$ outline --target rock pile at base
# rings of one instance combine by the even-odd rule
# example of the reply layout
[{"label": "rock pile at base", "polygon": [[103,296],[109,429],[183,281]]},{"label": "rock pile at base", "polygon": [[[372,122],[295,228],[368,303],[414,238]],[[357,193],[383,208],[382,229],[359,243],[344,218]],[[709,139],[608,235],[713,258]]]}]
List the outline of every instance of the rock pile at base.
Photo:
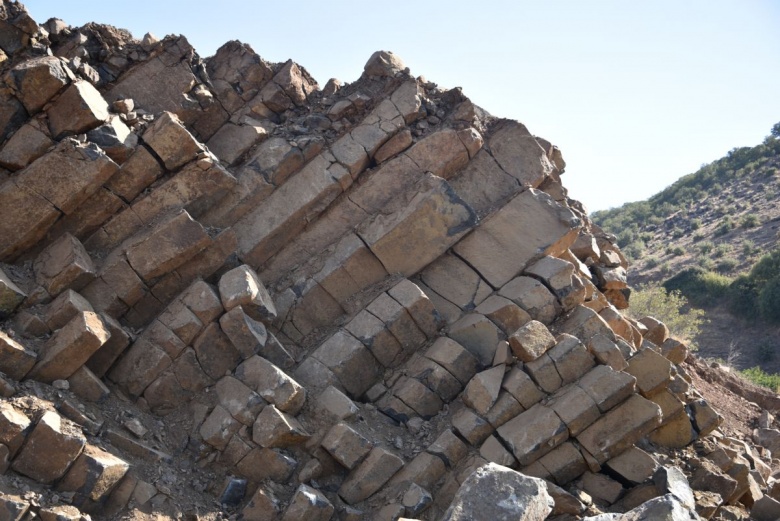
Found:
[{"label": "rock pile at base", "polygon": [[[382,50],[371,56],[361,77],[350,85],[331,80],[322,88],[295,62],[268,64],[247,45],[233,40],[203,60],[182,36],[136,40],[124,31],[94,23],[75,29],[54,18],[39,26],[19,4],[3,0],[0,16],[0,389],[0,519],[77,519],[85,512],[99,519],[120,515],[174,515],[184,489],[211,498],[212,517],[222,510],[248,520],[539,519],[692,519],[734,519],[748,508],[756,519],[776,519],[780,508],[770,451],[780,438],[771,418],[759,433],[764,450],[717,434],[721,418],[691,386],[684,367],[687,349],[656,319],[631,320],[619,312],[629,306],[625,259],[611,237],[593,224],[560,183],[565,166],[559,149],[518,122],[491,117],[462,94],[412,76],[397,55]],[[664,465],[654,449],[691,447],[698,453],[686,471]],[[55,495],[24,495],[24,483]]]}]

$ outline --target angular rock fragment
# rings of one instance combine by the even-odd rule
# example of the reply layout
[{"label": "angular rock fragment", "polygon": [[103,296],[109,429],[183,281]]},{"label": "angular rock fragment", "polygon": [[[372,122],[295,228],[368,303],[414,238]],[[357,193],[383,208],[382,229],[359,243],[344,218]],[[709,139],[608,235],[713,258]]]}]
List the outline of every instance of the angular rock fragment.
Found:
[{"label": "angular rock fragment", "polygon": [[14,460],[12,466],[13,470],[44,484],[51,484],[65,474],[68,469],[81,453],[86,443],[84,435],[70,423],[61,419],[59,415],[53,412],[45,412],[29,435],[25,444]]}]

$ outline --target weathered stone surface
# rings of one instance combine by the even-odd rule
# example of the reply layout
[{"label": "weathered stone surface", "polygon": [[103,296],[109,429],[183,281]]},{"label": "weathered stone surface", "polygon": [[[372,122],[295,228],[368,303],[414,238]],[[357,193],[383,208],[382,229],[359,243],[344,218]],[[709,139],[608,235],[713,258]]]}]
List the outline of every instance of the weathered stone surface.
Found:
[{"label": "weathered stone surface", "polygon": [[306,442],[310,436],[294,417],[276,408],[273,404],[266,406],[258,416],[253,426],[252,433],[252,440],[263,448],[282,448],[291,447]]},{"label": "weathered stone surface", "polygon": [[485,416],[496,401],[503,381],[505,367],[500,365],[474,375],[464,390],[462,398],[465,404],[472,408],[480,415]]},{"label": "weathered stone surface", "polygon": [[497,325],[505,335],[509,336],[532,320],[529,314],[514,303],[504,297],[497,295],[492,295],[480,304],[475,311],[486,316]]},{"label": "weathered stone surface", "polygon": [[671,373],[672,367],[671,362],[653,349],[647,348],[641,350],[632,357],[628,362],[628,367],[624,370],[628,373],[636,377],[638,390],[646,397],[651,396],[666,386],[671,378]]},{"label": "weathered stone surface", "polygon": [[402,361],[411,353],[417,350],[426,340],[426,336],[417,326],[410,314],[394,299],[386,293],[382,293],[368,305],[365,309],[383,322],[396,339],[402,350],[402,353],[396,357],[395,363]]},{"label": "weathered stone surface", "polygon": [[104,383],[93,373],[85,366],[81,366],[68,378],[69,388],[71,392],[85,401],[97,403],[102,401],[110,395],[110,391]]},{"label": "weathered stone surface", "polygon": [[60,329],[76,316],[83,312],[93,312],[94,310],[89,301],[77,293],[71,290],[67,290],[48,305],[43,318],[48,328],[53,331]]},{"label": "weathered stone surface", "polygon": [[342,484],[338,491],[339,496],[348,504],[352,505],[368,498],[377,491],[404,465],[404,461],[398,456],[381,447],[375,447],[361,464],[350,473]]},{"label": "weathered stone surface", "polygon": [[420,167],[423,171],[430,172],[439,177],[448,179],[469,162],[468,152],[455,131],[451,129],[444,129],[429,135],[418,142],[407,151],[406,155]]},{"label": "weathered stone surface", "polygon": [[352,397],[358,398],[364,393],[378,380],[381,373],[381,366],[367,348],[359,341],[344,331],[339,331],[323,343],[312,355],[317,360],[333,372],[341,384]]},{"label": "weathered stone surface", "polygon": [[547,487],[543,480],[531,477],[489,462],[471,474],[462,484],[441,521],[465,521],[473,518],[474,513],[478,512],[481,518],[505,521],[542,521],[552,511],[554,504],[552,497],[547,493]]},{"label": "weathered stone surface", "polygon": [[604,463],[612,457],[621,453],[635,442],[659,425],[661,420],[661,411],[657,405],[637,395],[633,395],[622,404],[603,416],[579,435],[576,440],[600,463]]},{"label": "weathered stone surface", "polygon": [[555,345],[555,339],[544,324],[533,319],[511,334],[508,339],[514,355],[523,362],[530,362],[537,359]]},{"label": "weathered stone surface", "polygon": [[119,116],[110,115],[107,122],[89,131],[87,134],[88,139],[99,146],[105,151],[108,156],[118,164],[123,164],[133,153],[138,143],[138,137],[122,120]]},{"label": "weathered stone surface", "polygon": [[502,334],[496,325],[486,317],[477,313],[470,313],[451,325],[448,336],[454,340],[471,353],[479,362],[483,366],[487,366],[491,365],[495,355],[497,344],[501,339]]},{"label": "weathered stone surface", "polygon": [[98,126],[108,119],[109,115],[107,102],[103,98],[99,91],[87,81],[80,80],[75,82],[63,92],[48,111],[49,123],[52,136],[58,139],[66,135],[83,133]]},{"label": "weathered stone surface", "polygon": [[248,265],[242,265],[224,274],[220,280],[219,287],[223,306],[229,311],[235,307],[240,305],[246,313],[257,320],[268,322],[273,321],[276,317],[276,309],[267,290],[254,271]]},{"label": "weathered stone surface", "polygon": [[367,310],[363,310],[354,317],[350,322],[346,324],[345,329],[364,344],[384,367],[396,367],[404,361],[404,349],[390,330],[386,328],[385,323]]},{"label": "weathered stone surface", "polygon": [[0,516],[9,521],[21,521],[28,512],[30,504],[21,497],[8,494],[0,494]]},{"label": "weathered stone surface", "polygon": [[60,58],[52,56],[45,56],[21,62],[10,70],[5,79],[29,113],[33,114],[41,110],[46,103],[74,79],[74,75]]},{"label": "weathered stone surface", "polygon": [[438,364],[430,359],[414,354],[407,364],[408,370],[408,375],[420,381],[427,387],[440,396],[444,402],[448,402],[454,399],[460,392],[463,388],[462,384],[448,371]]},{"label": "weathered stone surface", "polygon": [[497,162],[505,172],[516,179],[522,186],[537,188],[552,171],[554,167],[546,155],[544,150],[523,124],[513,121],[503,121],[500,126],[493,134],[488,141],[491,153]]},{"label": "weathered stone surface", "polygon": [[572,442],[565,442],[540,458],[533,464],[539,464],[549,472],[552,480],[561,485],[567,484],[580,476],[587,471],[588,466],[583,455]]},{"label": "weathered stone surface", "polygon": [[479,364],[478,360],[467,350],[457,342],[447,337],[439,337],[425,353],[426,357],[432,360],[450,372],[462,385],[466,385],[478,370]]},{"label": "weathered stone surface", "polygon": [[559,313],[560,307],[555,296],[540,282],[530,277],[520,276],[510,281],[500,289],[499,295],[512,301],[529,314],[534,319],[546,325],[550,325]]},{"label": "weathered stone surface", "polygon": [[48,134],[48,130],[43,122],[36,120],[32,120],[17,130],[3,146],[0,152],[0,166],[8,169],[12,171],[20,170],[28,165],[33,161],[43,155],[54,143]]},{"label": "weathered stone surface", "polygon": [[0,331],[0,372],[15,380],[20,381],[28,374],[35,364],[37,357],[35,353],[27,349],[10,337],[4,332]]},{"label": "weathered stone surface", "polygon": [[377,51],[371,55],[364,67],[364,75],[383,77],[389,76],[391,77],[406,68],[401,58],[389,51]]},{"label": "weathered stone surface", "polygon": [[67,379],[81,366],[107,341],[110,335],[99,315],[92,312],[82,312],[75,317],[43,345],[41,358],[29,374],[31,378],[49,383],[59,379]]},{"label": "weathered stone surface", "polygon": [[547,287],[551,289],[559,300],[564,311],[569,310],[582,303],[586,295],[586,289],[579,278],[575,273],[575,266],[565,260],[555,257],[545,256],[531,265],[525,270],[526,274],[534,276],[543,281]]},{"label": "weathered stone surface", "polygon": [[68,491],[75,492],[74,504],[82,504],[85,500],[99,501],[123,477],[129,468],[128,463],[117,457],[95,446],[87,445],[84,450],[57,486],[58,491]]},{"label": "weathered stone surface", "polygon": [[416,273],[439,256],[468,232],[476,223],[476,216],[472,209],[456,195],[447,182],[436,176],[429,174],[422,178],[416,186],[406,194],[402,194],[392,203],[393,212],[377,216],[358,228],[358,234],[382,263],[388,273],[400,273],[408,277]]},{"label": "weathered stone surface", "polygon": [[186,210],[181,211],[165,221],[159,224],[147,238],[131,247],[127,253],[127,258],[131,266],[146,282],[155,278],[170,272],[178,267],[208,246],[211,240],[206,232],[200,224],[192,218]]},{"label": "weathered stone surface", "polygon": [[36,282],[44,287],[54,297],[67,288],[78,291],[89,283],[96,276],[94,266],[89,255],[79,240],[67,233],[50,245],[39,254],[33,266],[36,277]]},{"label": "weathered stone surface", "polygon": [[758,521],[765,521],[776,520],[780,515],[780,501],[765,495],[754,503],[750,513],[752,518]]},{"label": "weathered stone surface", "polygon": [[4,319],[10,316],[22,302],[23,302],[27,295],[0,269],[0,319]]},{"label": "weathered stone surface", "polygon": [[574,437],[600,417],[600,412],[594,400],[581,388],[575,385],[570,385],[559,390],[551,399],[547,404],[561,419],[566,425],[569,430],[569,436]]},{"label": "weathered stone surface", "polygon": [[216,383],[216,390],[219,402],[233,417],[244,425],[251,426],[265,405],[265,401],[261,396],[239,380],[231,376],[225,376]]},{"label": "weathered stone surface", "polygon": [[393,394],[418,415],[427,420],[430,419],[438,413],[444,405],[441,398],[418,380],[411,378],[400,378],[392,390]]},{"label": "weathered stone surface", "polygon": [[488,297],[492,291],[489,285],[470,267],[455,255],[445,254],[438,258],[423,270],[421,274],[422,282],[441,297],[464,311],[472,310]]},{"label": "weathered stone surface", "polygon": [[690,411],[694,427],[700,436],[705,436],[711,432],[721,424],[723,420],[722,416],[715,411],[705,400],[701,399],[689,403],[688,407]]},{"label": "weathered stone surface", "polygon": [[552,359],[546,352],[542,356],[530,362],[526,363],[524,368],[538,386],[546,393],[552,393],[558,390],[563,384],[563,380],[558,372]]},{"label": "weathered stone surface", "polygon": [[525,372],[517,367],[513,367],[506,375],[503,382],[502,387],[514,397],[524,408],[529,409],[540,401],[541,401],[544,395]]},{"label": "weathered stone surface", "polygon": [[235,371],[236,377],[256,392],[264,399],[273,404],[280,410],[294,415],[298,413],[305,403],[306,397],[305,389],[283,371],[267,360],[259,356],[255,355],[240,364]]},{"label": "weathered stone surface", "polygon": [[106,315],[102,315],[103,322],[110,334],[109,338],[89,359],[84,366],[88,368],[99,378],[102,378],[108,371],[113,364],[129,345],[131,340],[129,333],[114,319]]},{"label": "weathered stone surface", "polygon": [[498,211],[483,221],[479,228],[455,246],[455,251],[480,273],[494,287],[503,286],[519,273],[527,264],[545,254],[554,256],[563,252],[575,241],[580,224],[579,219],[569,210],[560,206],[544,193],[529,189],[519,195]]},{"label": "weathered stone surface", "polygon": [[199,153],[205,152],[202,146],[183,126],[177,116],[169,112],[165,112],[152,123],[143,134],[143,140],[163,162],[166,168],[171,171],[176,170],[197,157]]},{"label": "weathered stone surface", "polygon": [[613,370],[607,366],[597,365],[578,381],[577,385],[584,389],[594,400],[602,413],[606,412],[629,397],[635,391],[636,378],[623,372],[618,372]]},{"label": "weathered stone surface", "polygon": [[521,465],[527,465],[547,453],[565,441],[569,434],[566,426],[553,410],[537,404],[497,429],[497,433],[508,445]]},{"label": "weathered stone surface", "polygon": [[289,505],[281,519],[284,521],[297,521],[301,520],[312,521],[329,521],[334,513],[335,509],[322,492],[306,485],[301,484],[297,489]]},{"label": "weathered stone surface", "polygon": [[438,332],[444,325],[443,319],[433,304],[419,287],[407,279],[403,279],[387,291],[388,295],[397,301],[400,305],[404,307],[419,328],[426,336],[429,339],[435,338]]},{"label": "weathered stone surface", "polygon": [[220,450],[224,450],[227,446],[231,438],[239,429],[241,425],[224,407],[217,405],[212,411],[200,427],[199,432],[202,439],[207,443]]},{"label": "weathered stone surface", "polygon": [[517,464],[514,456],[502,444],[494,435],[490,435],[480,448],[479,453],[486,460],[505,467],[511,467]]},{"label": "weathered stone surface", "polygon": [[452,424],[456,431],[465,439],[474,446],[478,446],[493,432],[494,428],[484,419],[480,417],[469,408],[463,408],[452,416]]},{"label": "weathered stone surface", "polygon": [[655,458],[638,447],[629,447],[626,451],[606,462],[607,467],[623,479],[635,485],[644,482],[652,477],[659,465]]},{"label": "weathered stone surface", "polygon": [[4,402],[0,404],[0,444],[4,445],[7,449],[9,458],[13,458],[25,440],[29,430],[31,423],[28,417],[10,404]]},{"label": "weathered stone surface", "polygon": [[338,423],[331,428],[323,439],[321,444],[339,463],[348,469],[352,469],[373,449],[373,444],[366,438],[344,423]]},{"label": "weathered stone surface", "polygon": [[51,484],[65,474],[68,469],[80,454],[86,443],[84,435],[67,421],[63,422],[59,415],[53,412],[45,412],[29,435],[23,447],[12,463],[12,470],[45,484]]},{"label": "weathered stone surface", "polygon": [[587,343],[589,352],[602,364],[606,365],[617,371],[621,371],[626,369],[628,365],[618,345],[610,339],[605,336],[600,334],[595,334]]}]

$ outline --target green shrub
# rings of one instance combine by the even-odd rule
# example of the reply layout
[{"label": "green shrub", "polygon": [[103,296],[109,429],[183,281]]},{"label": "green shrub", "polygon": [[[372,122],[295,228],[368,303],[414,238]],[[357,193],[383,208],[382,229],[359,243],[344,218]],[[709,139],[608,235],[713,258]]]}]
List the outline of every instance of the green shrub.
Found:
[{"label": "green shrub", "polygon": [[691,230],[697,230],[701,228],[702,224],[702,223],[701,219],[697,218],[695,218],[690,222],[690,226]]},{"label": "green shrub", "polygon": [[696,232],[693,236],[693,241],[696,242],[701,241],[705,237],[704,233],[700,232]]},{"label": "green shrub", "polygon": [[698,245],[699,252],[704,255],[711,253],[714,248],[714,244],[710,241],[706,241],[701,243]]},{"label": "green shrub", "polygon": [[712,304],[713,300],[723,298],[727,293],[731,281],[728,277],[697,267],[693,267],[684,270],[673,277],[664,282],[663,286],[667,291],[672,292],[678,291],[695,305],[705,305]]},{"label": "green shrub", "polygon": [[759,367],[754,367],[739,372],[745,379],[757,385],[768,388],[777,393],[780,386],[780,374],[771,374],[764,371]]},{"label": "green shrub", "polygon": [[725,235],[731,231],[734,227],[734,223],[728,215],[716,229],[714,233],[715,236],[718,237]]},{"label": "green shrub", "polygon": [[731,258],[726,258],[721,260],[716,264],[715,269],[721,274],[725,273],[729,273],[733,271],[738,265],[738,260]]},{"label": "green shrub", "polygon": [[780,277],[776,277],[768,282],[765,286],[762,287],[759,294],[758,305],[759,311],[762,317],[766,320],[776,323],[780,322]]},{"label": "green shrub", "polygon": [[672,334],[688,342],[690,349],[696,349],[695,338],[699,333],[701,326],[704,322],[704,311],[690,306],[687,299],[678,291],[668,292],[663,286],[645,287],[639,288],[632,292],[628,312],[632,317],[639,319],[645,316],[652,316],[663,322],[669,329]]},{"label": "green shrub", "polygon": [[732,282],[728,289],[727,296],[728,308],[733,314],[744,318],[753,319],[758,318],[758,307],[757,303],[758,297],[758,289],[754,281],[748,275],[741,275]]},{"label": "green shrub", "polygon": [[657,257],[653,256],[649,256],[646,261],[645,266],[648,269],[652,269],[658,266],[660,262]]},{"label": "green shrub", "polygon": [[745,257],[751,256],[757,253],[761,250],[755,247],[755,244],[749,240],[745,240],[742,244],[742,252]]},{"label": "green shrub", "polygon": [[685,254],[685,250],[681,247],[679,246],[672,248],[672,254],[675,256],[681,256]]},{"label": "green shrub", "polygon": [[726,244],[721,243],[714,250],[712,254],[713,258],[720,258],[727,254],[729,251],[729,246]]},{"label": "green shrub", "polygon": [[761,223],[757,215],[753,214],[749,214],[744,217],[741,221],[740,226],[745,229],[756,227]]}]

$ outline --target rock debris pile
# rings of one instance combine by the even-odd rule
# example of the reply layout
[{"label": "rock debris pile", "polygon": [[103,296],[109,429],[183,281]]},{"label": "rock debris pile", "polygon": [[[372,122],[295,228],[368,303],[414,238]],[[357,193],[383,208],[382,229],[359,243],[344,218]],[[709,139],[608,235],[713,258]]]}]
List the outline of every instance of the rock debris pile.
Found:
[{"label": "rock debris pile", "polygon": [[[268,64],[247,45],[232,40],[203,60],[182,36],[136,40],[124,31],[94,23],[75,29],[54,18],[39,26],[19,4],[4,0],[0,14],[0,331],[0,519],[144,518],[148,514],[181,519],[313,520],[476,519],[737,519],[751,508],[756,519],[776,519],[780,506],[770,451],[719,434],[720,417],[692,387],[683,366],[687,347],[651,316],[636,322],[618,312],[628,306],[625,260],[611,237],[593,224],[560,183],[565,164],[558,149],[517,122],[491,117],[456,89],[446,90],[409,72],[398,57],[382,50],[371,56],[360,79],[349,85],[331,79],[323,88],[297,63]],[[780,435],[769,416],[761,438],[777,445]],[[672,463],[671,448],[690,451],[683,471]]]}]

